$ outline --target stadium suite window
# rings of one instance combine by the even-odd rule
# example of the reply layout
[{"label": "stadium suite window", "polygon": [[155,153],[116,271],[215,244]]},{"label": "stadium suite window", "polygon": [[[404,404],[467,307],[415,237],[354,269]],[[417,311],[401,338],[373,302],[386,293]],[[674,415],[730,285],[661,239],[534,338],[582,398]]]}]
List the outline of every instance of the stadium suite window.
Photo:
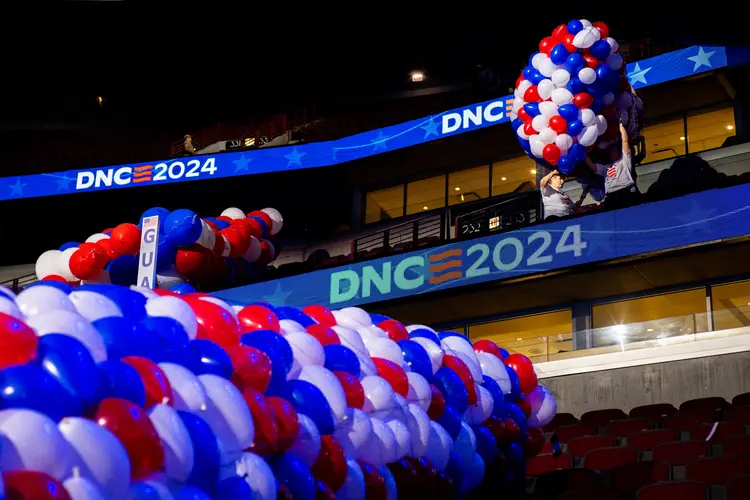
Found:
[{"label": "stadium suite window", "polygon": [[572,351],[572,313],[571,308],[557,311],[516,317],[478,324],[469,325],[469,337],[474,342],[481,339],[489,339],[511,352],[521,353],[536,361],[547,361],[549,356]]},{"label": "stadium suite window", "polygon": [[687,120],[687,129],[688,133],[687,140],[689,153],[695,153],[707,150],[721,147],[728,137],[735,135],[735,127],[734,110],[732,106],[721,109],[716,109],[708,111],[697,111],[688,113]]},{"label": "stadium suite window", "polygon": [[684,119],[681,117],[679,118],[654,124],[644,127],[642,134],[646,143],[646,155],[642,163],[648,163],[686,155]]},{"label": "stadium suite window", "polygon": [[722,330],[750,326],[750,281],[742,281],[721,285],[712,286],[711,290],[711,294],[713,314],[714,330]]},{"label": "stadium suite window", "polygon": [[366,197],[365,218],[365,223],[371,223],[383,221],[404,216],[404,186],[400,185],[389,188],[379,190],[368,193]]},{"label": "stadium suite window", "polygon": [[490,185],[489,165],[477,167],[448,174],[448,195],[449,205],[455,205],[489,197],[490,193]]},{"label": "stadium suite window", "polygon": [[492,196],[496,196],[513,192],[524,187],[535,188],[536,184],[536,163],[526,156],[516,158],[494,163],[492,165]]},{"label": "stadium suite window", "polygon": [[413,182],[407,183],[406,202],[406,215],[410,215],[439,208],[444,208],[446,205],[446,183],[447,177],[442,175]]}]

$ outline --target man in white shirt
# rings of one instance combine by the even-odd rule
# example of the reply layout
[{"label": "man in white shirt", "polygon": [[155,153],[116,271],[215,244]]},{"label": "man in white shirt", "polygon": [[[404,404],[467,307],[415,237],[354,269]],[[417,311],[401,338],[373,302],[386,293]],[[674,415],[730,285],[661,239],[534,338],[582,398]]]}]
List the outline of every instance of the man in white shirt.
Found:
[{"label": "man in white shirt", "polygon": [[569,196],[562,191],[565,180],[557,170],[553,170],[540,180],[540,187],[544,210],[544,220],[553,219],[569,216],[573,210],[577,210],[587,195],[589,187],[585,186],[581,198],[574,204]]},{"label": "man in white shirt", "polygon": [[610,145],[607,150],[609,154],[611,163],[603,164],[595,163],[588,155],[585,160],[586,164],[596,174],[604,178],[605,197],[604,204],[608,207],[618,207],[627,206],[637,202],[639,194],[635,179],[635,174],[627,131],[621,122],[619,126],[621,135],[621,148],[616,144]]}]

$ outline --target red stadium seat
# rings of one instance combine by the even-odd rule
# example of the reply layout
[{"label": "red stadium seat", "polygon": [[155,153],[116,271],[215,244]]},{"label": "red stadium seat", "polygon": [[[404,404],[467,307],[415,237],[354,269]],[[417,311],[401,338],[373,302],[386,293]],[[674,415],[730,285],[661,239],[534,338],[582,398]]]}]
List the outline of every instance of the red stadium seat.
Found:
[{"label": "red stadium seat", "polygon": [[559,470],[543,474],[537,477],[534,485],[535,497],[540,498],[555,498],[561,493],[574,490],[591,490],[596,489],[599,478],[597,472],[587,469],[576,468]]},{"label": "red stadium seat", "polygon": [[696,480],[703,481],[710,485],[725,485],[730,478],[750,472],[750,457],[734,455],[736,456],[725,456],[705,458],[699,458],[687,464],[686,469],[686,478],[689,480]]},{"label": "red stadium seat", "polygon": [[732,405],[739,406],[750,406],[750,392],[747,393],[739,394],[732,399]]},{"label": "red stadium seat", "polygon": [[583,463],[583,467],[598,470],[610,470],[619,465],[638,461],[638,450],[631,447],[612,447],[608,448],[601,448],[590,451],[584,456]]},{"label": "red stadium seat", "polygon": [[720,416],[721,411],[728,406],[728,405],[725,399],[720,397],[709,397],[684,401],[679,408],[680,412],[688,414],[700,415],[705,421],[713,421],[715,417]]},{"label": "red stadium seat", "polygon": [[662,461],[674,466],[684,465],[698,458],[708,456],[709,450],[709,446],[707,442],[703,441],[680,441],[661,444],[653,448],[653,461]]},{"label": "red stadium seat", "polygon": [[551,442],[545,440],[541,452],[540,450],[540,454],[550,454],[554,452],[553,447]]},{"label": "red stadium seat", "polygon": [[601,435],[595,436],[585,436],[573,439],[567,443],[567,452],[574,457],[582,457],[592,450],[599,448],[613,447],[617,445],[615,438],[611,436]]},{"label": "red stadium seat", "polygon": [[534,457],[526,462],[526,471],[528,476],[535,476],[562,469],[571,469],[571,457],[567,453],[563,453],[559,457],[555,457],[551,454],[538,455]]},{"label": "red stadium seat", "polygon": [[614,420],[607,424],[605,428],[606,433],[612,436],[620,438],[626,438],[636,432],[653,429],[654,425],[653,420],[649,418],[627,418],[620,420]]},{"label": "red stadium seat", "polygon": [[559,495],[556,500],[620,500],[620,496],[617,492],[607,491],[583,490],[575,490]]},{"label": "red stadium seat", "polygon": [[677,482],[672,482],[658,483],[646,486],[638,490],[636,500],[670,500],[674,499],[685,500],[707,500],[708,496],[708,488],[705,483],[698,481],[681,481]]},{"label": "red stadium seat", "polygon": [[726,484],[726,489],[725,500],[745,500],[750,499],[750,474],[744,474],[742,475],[733,477],[728,480]]},{"label": "red stadium seat", "polygon": [[741,405],[737,406],[734,406],[726,410],[724,416],[724,420],[731,421],[736,421],[741,423],[745,425],[750,425],[750,406],[746,405]]},{"label": "red stadium seat", "polygon": [[561,445],[569,442],[569,441],[578,437],[593,435],[597,435],[597,431],[595,427],[587,426],[589,425],[575,424],[577,425],[562,426],[557,428],[555,432]]},{"label": "red stadium seat", "polygon": [[705,421],[701,416],[693,414],[687,414],[679,412],[668,417],[663,421],[662,426],[663,428],[672,429],[678,431],[689,431],[697,427]]},{"label": "red stadium seat", "polygon": [[642,451],[652,451],[655,446],[665,443],[678,440],[678,435],[677,431],[670,429],[657,429],[638,432],[631,434],[628,438],[628,445],[637,448]]},{"label": "red stadium seat", "polygon": [[636,407],[630,410],[629,415],[632,418],[649,418],[655,421],[659,421],[666,417],[671,415],[677,412],[677,410],[672,404],[666,403],[659,403],[657,404],[645,405]]},{"label": "red stadium seat", "polygon": [[741,435],[743,436],[738,436],[725,440],[722,444],[722,455],[750,454],[750,435]]},{"label": "red stadium seat", "polygon": [[581,424],[588,425],[594,427],[601,428],[605,427],[610,421],[627,418],[627,415],[620,409],[604,409],[602,410],[595,410],[584,413],[581,417]]},{"label": "red stadium seat", "polygon": [[709,435],[711,436],[711,442],[719,442],[734,437],[743,435],[744,431],[744,426],[742,423],[735,421],[727,421],[725,422],[718,422],[714,424],[709,423],[705,423],[692,430],[691,431],[691,439],[704,441],[707,440]]},{"label": "red stadium seat", "polygon": [[654,483],[664,481],[669,481],[671,472],[670,465],[664,462],[645,461],[620,465],[612,469],[611,474],[611,486],[622,494],[633,493],[643,486]]},{"label": "red stadium seat", "polygon": [[557,413],[554,417],[552,421],[544,427],[545,432],[550,432],[561,426],[565,426],[578,424],[578,420],[573,414],[569,413]]}]

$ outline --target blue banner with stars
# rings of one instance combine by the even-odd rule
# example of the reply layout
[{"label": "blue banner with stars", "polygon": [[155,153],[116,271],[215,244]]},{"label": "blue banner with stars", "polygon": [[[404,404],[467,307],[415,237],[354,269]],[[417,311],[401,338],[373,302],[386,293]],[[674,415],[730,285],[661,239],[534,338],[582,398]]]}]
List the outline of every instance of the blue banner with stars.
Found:
[{"label": "blue banner with stars", "polygon": [[[0,200],[31,198],[171,183],[213,179],[336,165],[390,151],[405,148],[507,122],[514,95],[504,97],[447,111],[427,117],[331,141],[289,146],[167,160],[161,162],[143,163],[4,178],[0,178]],[[694,46],[627,65],[627,76],[636,89],[728,66],[725,47]]]},{"label": "blue banner with stars", "polygon": [[260,301],[276,306],[303,307],[312,304],[318,304],[335,309],[428,293],[493,281],[533,275],[583,264],[635,256],[750,234],[750,184],[712,190],[668,200],[567,220],[558,221],[485,237],[348,265],[221,291],[212,294],[230,304],[245,305]]}]

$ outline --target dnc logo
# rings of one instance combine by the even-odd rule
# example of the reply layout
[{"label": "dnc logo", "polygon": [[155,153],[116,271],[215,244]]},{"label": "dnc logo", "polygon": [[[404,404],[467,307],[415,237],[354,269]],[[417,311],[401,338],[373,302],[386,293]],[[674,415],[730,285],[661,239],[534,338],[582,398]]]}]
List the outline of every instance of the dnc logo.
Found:
[{"label": "dnc logo", "polygon": [[77,176],[76,185],[76,190],[105,187],[110,187],[114,185],[123,186],[131,183],[138,183],[151,181],[153,176],[153,165],[145,165],[143,166],[133,167],[127,166],[116,168],[103,169],[92,172],[88,171],[79,172]]}]

